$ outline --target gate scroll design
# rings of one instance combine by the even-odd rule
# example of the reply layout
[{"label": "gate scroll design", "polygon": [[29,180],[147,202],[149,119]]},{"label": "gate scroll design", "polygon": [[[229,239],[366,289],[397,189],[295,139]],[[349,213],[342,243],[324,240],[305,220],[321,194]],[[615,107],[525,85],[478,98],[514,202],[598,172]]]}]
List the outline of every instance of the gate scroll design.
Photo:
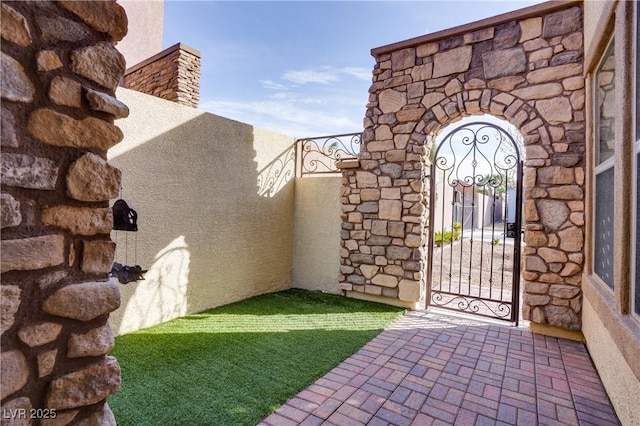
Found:
[{"label": "gate scroll design", "polygon": [[429,278],[429,305],[517,323],[519,315],[519,302],[522,184],[523,165],[517,143],[509,133],[497,125],[487,122],[473,122],[452,130],[436,147],[432,162],[430,179],[429,254],[427,274]]}]

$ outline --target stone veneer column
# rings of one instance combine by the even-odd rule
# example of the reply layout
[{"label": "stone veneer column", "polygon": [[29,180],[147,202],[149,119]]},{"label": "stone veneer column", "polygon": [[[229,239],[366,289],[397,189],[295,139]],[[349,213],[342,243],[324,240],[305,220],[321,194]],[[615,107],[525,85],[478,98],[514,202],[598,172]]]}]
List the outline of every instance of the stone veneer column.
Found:
[{"label": "stone veneer column", "polygon": [[350,292],[385,298],[390,302],[413,306],[425,299],[427,251],[429,156],[435,136],[442,128],[464,116],[486,113],[512,122],[522,133],[526,147],[523,214],[526,245],[523,249],[524,317],[538,324],[579,331],[582,296],[580,287],[584,256],[584,160],[585,144],[582,12],[580,5],[555,3],[534,6],[521,16],[483,21],[458,31],[448,30],[432,38],[428,36],[373,50],[376,60],[365,123],[359,169],[343,170],[341,288]]},{"label": "stone veneer column", "polygon": [[127,69],[124,77],[123,86],[127,88],[192,107],[197,108],[199,103],[200,75],[200,52],[181,43],[178,43],[151,57],[146,60]]},{"label": "stone veneer column", "polygon": [[[121,172],[106,163],[106,150],[122,140],[123,134],[113,123],[113,119],[128,116],[128,108],[113,96],[125,69],[124,59],[113,45],[127,33],[126,13],[117,3],[109,1],[19,1],[1,3],[2,64],[1,199],[2,224],[1,257],[1,380],[2,423],[33,424],[64,425],[74,422],[79,425],[116,424],[105,400],[120,389],[120,367],[114,358],[106,355],[114,345],[114,335],[107,322],[108,315],[120,305],[119,286],[108,276],[116,244],[109,239],[113,221],[108,201],[118,195]],[[31,419],[31,408],[41,410]],[[55,419],[43,419],[52,414],[55,409]]]}]

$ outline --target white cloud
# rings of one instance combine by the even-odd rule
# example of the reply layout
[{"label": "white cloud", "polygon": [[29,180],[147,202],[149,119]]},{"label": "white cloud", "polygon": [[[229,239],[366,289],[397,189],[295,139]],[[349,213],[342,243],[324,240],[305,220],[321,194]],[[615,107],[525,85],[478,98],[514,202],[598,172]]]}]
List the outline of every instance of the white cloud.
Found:
[{"label": "white cloud", "polygon": [[347,75],[365,81],[371,81],[372,72],[369,68],[355,67],[347,67],[337,68],[329,66],[323,66],[320,71],[316,70],[289,70],[284,72],[281,77],[283,79],[301,85],[311,83],[329,84],[341,80],[340,75]]},{"label": "white cloud", "polygon": [[260,82],[264,88],[268,89],[277,90],[286,90],[287,88],[288,87],[280,83],[275,82],[271,80],[260,80]]},{"label": "white cloud", "polygon": [[303,70],[290,70],[284,72],[281,78],[288,81],[301,85],[309,83],[313,83],[328,84],[332,82],[339,81],[339,78],[334,71],[330,70],[325,71]]},{"label": "white cloud", "polygon": [[[312,69],[283,71],[280,79],[265,79],[259,81],[263,88],[269,91],[250,99],[238,99],[230,96],[225,99],[202,100],[200,108],[215,114],[296,137],[304,137],[356,132],[362,131],[362,122],[365,112],[368,92],[363,81],[371,81],[371,71],[365,68],[355,67],[341,67],[322,66]],[[309,83],[316,83],[317,85],[304,86]]]},{"label": "white cloud", "polygon": [[290,99],[294,99],[298,97],[298,94],[293,92],[287,91],[280,91],[267,96],[269,99],[284,100]]},{"label": "white cloud", "polygon": [[272,130],[295,137],[303,137],[362,131],[362,118],[364,114],[364,105],[361,116],[355,117],[337,109],[335,104],[325,102],[326,105],[310,104],[304,99],[282,98],[272,98],[268,100],[253,100],[245,102],[232,100],[215,100],[202,102],[200,108],[215,114],[260,127]]},{"label": "white cloud", "polygon": [[365,81],[371,81],[372,77],[372,70],[367,68],[357,67],[344,67],[339,70],[344,73]]}]

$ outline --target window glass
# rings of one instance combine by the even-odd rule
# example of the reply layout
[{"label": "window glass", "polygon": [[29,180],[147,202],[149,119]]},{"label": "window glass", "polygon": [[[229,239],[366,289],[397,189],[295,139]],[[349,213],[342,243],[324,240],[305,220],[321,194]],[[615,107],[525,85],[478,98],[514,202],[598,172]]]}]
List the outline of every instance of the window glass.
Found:
[{"label": "window glass", "polygon": [[611,167],[596,175],[595,180],[595,223],[594,271],[609,287],[613,289],[613,262],[614,202],[614,168]]},{"label": "window glass", "polygon": [[613,266],[614,200],[614,184],[615,170],[614,163],[616,102],[615,97],[615,71],[614,40],[612,40],[606,50],[595,74],[595,137],[596,141],[595,156],[594,221],[594,273],[613,290]]},{"label": "window glass", "polygon": [[596,73],[596,121],[598,124],[597,133],[597,137],[599,141],[596,152],[596,166],[601,164],[614,156],[615,129],[615,109],[616,105],[615,92],[615,70],[614,41],[612,41],[609,46]]}]

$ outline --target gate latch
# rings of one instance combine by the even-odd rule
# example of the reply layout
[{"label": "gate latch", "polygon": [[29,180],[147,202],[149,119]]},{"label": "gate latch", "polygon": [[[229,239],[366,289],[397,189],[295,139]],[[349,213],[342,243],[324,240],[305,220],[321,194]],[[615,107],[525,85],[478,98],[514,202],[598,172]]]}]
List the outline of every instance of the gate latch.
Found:
[{"label": "gate latch", "polygon": [[516,234],[519,230],[517,228],[517,224],[514,222],[508,222],[507,225],[506,238],[515,238]]}]

